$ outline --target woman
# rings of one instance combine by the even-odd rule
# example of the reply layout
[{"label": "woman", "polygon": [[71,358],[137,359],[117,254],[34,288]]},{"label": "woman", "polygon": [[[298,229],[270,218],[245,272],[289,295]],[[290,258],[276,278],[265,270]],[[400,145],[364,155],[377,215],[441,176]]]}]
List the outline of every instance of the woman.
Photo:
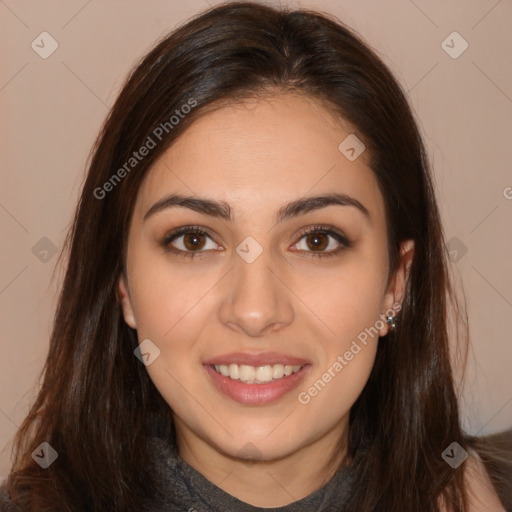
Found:
[{"label": "woman", "polygon": [[[184,510],[462,511],[505,510],[508,463],[462,431],[450,365],[447,330],[447,297],[452,298],[440,219],[423,144],[406,99],[388,69],[356,35],[329,17],[309,12],[279,10],[253,3],[231,3],[208,10],[165,38],[143,59],[126,82],[98,138],[69,239],[69,262],[53,330],[41,392],[17,435],[14,465],[4,495],[23,510],[107,511]],[[489,476],[482,459],[495,469]]]}]

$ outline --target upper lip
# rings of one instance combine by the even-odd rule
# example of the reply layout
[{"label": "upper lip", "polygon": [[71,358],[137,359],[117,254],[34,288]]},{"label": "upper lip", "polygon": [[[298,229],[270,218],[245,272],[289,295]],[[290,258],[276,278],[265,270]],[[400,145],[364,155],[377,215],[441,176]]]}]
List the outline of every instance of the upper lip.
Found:
[{"label": "upper lip", "polygon": [[219,365],[240,364],[257,367],[262,366],[279,364],[296,366],[297,365],[302,366],[310,362],[304,359],[275,352],[261,352],[257,353],[245,352],[234,352],[227,354],[219,355],[204,361],[204,364],[209,365]]}]

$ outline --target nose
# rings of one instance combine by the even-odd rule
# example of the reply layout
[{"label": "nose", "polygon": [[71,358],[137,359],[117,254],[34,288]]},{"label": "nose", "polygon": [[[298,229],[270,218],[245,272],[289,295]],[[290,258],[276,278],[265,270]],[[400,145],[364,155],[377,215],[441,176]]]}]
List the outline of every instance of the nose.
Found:
[{"label": "nose", "polygon": [[254,262],[248,263],[241,258],[235,257],[234,268],[224,286],[226,291],[219,310],[220,321],[231,329],[240,331],[252,337],[260,337],[291,324],[294,314],[290,291],[285,284],[286,281],[264,251]]}]

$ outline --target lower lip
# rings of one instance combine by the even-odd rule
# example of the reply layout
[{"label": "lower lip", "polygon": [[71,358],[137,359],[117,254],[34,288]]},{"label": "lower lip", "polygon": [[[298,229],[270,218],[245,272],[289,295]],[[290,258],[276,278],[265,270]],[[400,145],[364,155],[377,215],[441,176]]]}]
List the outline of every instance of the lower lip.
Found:
[{"label": "lower lip", "polygon": [[234,380],[219,373],[210,365],[203,365],[210,376],[214,384],[221,392],[237,402],[252,405],[258,405],[265,404],[276,401],[297,387],[308,372],[311,366],[308,364],[302,367],[298,372],[271,382],[259,384],[248,384],[244,383],[239,380]]}]

